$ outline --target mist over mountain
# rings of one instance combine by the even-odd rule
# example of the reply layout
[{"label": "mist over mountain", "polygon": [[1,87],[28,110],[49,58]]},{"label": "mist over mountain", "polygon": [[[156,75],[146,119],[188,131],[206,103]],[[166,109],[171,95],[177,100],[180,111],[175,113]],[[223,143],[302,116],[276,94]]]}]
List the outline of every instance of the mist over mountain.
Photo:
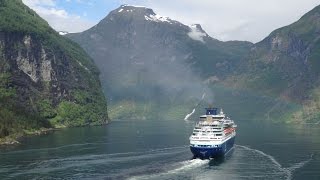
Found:
[{"label": "mist over mountain", "polygon": [[[186,25],[167,17],[159,16],[151,8],[123,5],[116,9],[92,28],[80,33],[57,32],[23,2],[40,11],[45,9],[66,17],[90,4],[90,9],[98,10],[106,7],[97,7],[98,1],[86,1],[0,0],[0,179],[173,179],[319,179],[320,123],[320,6],[312,10],[295,23],[276,30],[259,43],[236,41],[223,42],[209,36],[200,24]],[[214,117],[212,107],[217,107],[221,113]],[[118,1],[108,1],[108,6]]]},{"label": "mist over mountain", "polygon": [[[263,40],[255,44],[248,42],[234,41],[222,42],[209,36],[199,25],[185,25],[169,18],[158,15],[150,8],[123,5],[112,12],[95,26],[85,32],[66,35],[71,39],[80,44],[94,60],[100,69],[105,91],[110,96],[114,117],[118,118],[117,114],[122,113],[121,107],[128,107],[141,109],[128,114],[129,118],[133,114],[143,114],[143,116],[149,112],[162,111],[150,107],[168,107],[166,111],[180,111],[179,117],[187,112],[191,112],[190,108],[199,102],[203,94],[207,94],[205,105],[214,104],[224,105],[231,109],[236,106],[233,113],[249,112],[246,117],[250,118],[254,116],[281,121],[297,121],[306,113],[304,109],[308,109],[308,115],[312,119],[318,117],[317,113],[319,77],[319,69],[317,64],[319,56],[319,6],[305,15],[298,21],[288,26],[276,30]],[[162,112],[158,115],[166,114]]]},{"label": "mist over mountain", "polygon": [[[141,105],[150,103],[152,106],[165,107],[168,111],[173,105],[181,107],[187,103],[196,104],[201,98],[204,93],[206,93],[207,104],[214,102],[214,93],[208,89],[208,84],[225,78],[226,74],[235,73],[244,56],[248,53],[252,44],[248,42],[222,42],[210,37],[199,25],[194,25],[188,26],[169,18],[158,15],[151,9],[143,7],[139,7],[123,5],[111,12],[95,26],[88,30],[81,33],[69,34],[67,36],[81,45],[94,60],[101,72],[101,79],[104,85],[105,91],[109,98],[111,104],[117,104],[117,102],[126,101],[134,102],[134,106],[138,106],[136,103],[141,101]],[[144,106],[144,109],[136,113],[144,115],[153,110]],[[189,111],[190,106],[181,108],[185,112]]]},{"label": "mist over mountain", "polygon": [[[108,118],[104,97],[100,89],[99,74],[106,95],[110,100],[110,114],[112,118],[121,118],[146,119],[150,117],[182,119],[198,106],[218,105],[225,107],[237,116],[250,118],[257,117],[289,122],[317,123],[320,116],[320,71],[319,66],[320,50],[320,6],[314,8],[295,23],[276,30],[263,40],[255,44],[249,42],[235,41],[223,42],[209,36],[199,24],[187,25],[157,14],[151,8],[123,5],[113,11],[96,25],[88,30],[81,33],[69,34],[65,32],[56,32],[34,12],[19,1],[0,1],[0,38],[0,89],[1,93],[0,112],[0,138],[25,130],[56,126],[77,126],[106,123]],[[62,34],[81,45],[91,58],[76,44],[61,36]]]},{"label": "mist over mountain", "polygon": [[319,112],[319,98],[320,58],[320,6],[317,6],[294,23],[274,31],[262,41],[254,45],[250,53],[247,63],[245,72],[229,78],[232,79],[229,83],[234,85],[260,92],[264,94],[277,97],[281,99],[297,103],[303,106],[290,116],[285,118],[297,121],[316,121],[320,115]]}]

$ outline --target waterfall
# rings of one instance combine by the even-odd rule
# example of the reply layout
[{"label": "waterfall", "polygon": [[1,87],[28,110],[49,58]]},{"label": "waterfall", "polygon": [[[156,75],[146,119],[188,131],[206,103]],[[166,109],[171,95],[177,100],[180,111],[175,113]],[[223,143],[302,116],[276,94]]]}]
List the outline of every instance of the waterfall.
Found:
[{"label": "waterfall", "polygon": [[193,111],[185,116],[184,120],[187,121],[189,117],[193,114],[194,114],[195,110],[194,108]]}]

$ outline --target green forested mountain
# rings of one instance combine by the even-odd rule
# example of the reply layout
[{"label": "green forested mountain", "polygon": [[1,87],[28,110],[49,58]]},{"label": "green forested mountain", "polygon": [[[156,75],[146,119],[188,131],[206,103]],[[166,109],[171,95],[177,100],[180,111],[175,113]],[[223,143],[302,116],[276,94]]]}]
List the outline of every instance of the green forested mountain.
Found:
[{"label": "green forested mountain", "polygon": [[98,24],[85,32],[73,34],[67,36],[81,45],[96,62],[102,73],[101,79],[104,83],[104,90],[109,93],[111,100],[111,106],[110,111],[113,117],[120,118],[118,114],[125,114],[124,109],[132,109],[125,117],[131,117],[135,114],[148,114],[160,110],[149,107],[167,107],[166,111],[158,114],[162,115],[180,111],[180,119],[199,100],[203,92],[207,92],[207,99],[212,99],[215,103],[234,110],[233,114],[242,114],[247,111],[245,118],[273,119],[279,121],[301,121],[302,117],[306,116],[303,121],[314,121],[318,117],[317,113],[320,106],[318,101],[319,69],[318,65],[319,55],[319,21],[319,6],[305,15],[298,21],[288,26],[276,30],[259,43],[240,42],[234,41],[222,42],[208,36],[200,25],[187,26],[168,18],[158,16],[151,9],[124,5],[113,11]]},{"label": "green forested mountain", "polygon": [[320,118],[319,112],[320,108],[319,104],[320,62],[320,5],[300,18],[297,22],[274,31],[267,37],[259,43],[255,44],[250,53],[244,72],[230,77],[228,84],[236,87],[240,87],[256,91],[288,101],[294,102],[301,105],[302,108],[294,113],[290,112],[286,118],[288,120],[313,122]]},{"label": "green forested mountain", "polygon": [[188,26],[169,18],[157,15],[153,10],[148,8],[123,5],[111,12],[95,26],[81,33],[69,34],[67,36],[81,45],[94,60],[100,69],[105,91],[110,99],[109,103],[110,117],[115,118],[132,118],[139,119],[148,117],[169,118],[183,118],[200,100],[205,91],[207,95],[205,100],[213,101],[213,95],[207,84],[223,79],[229,74],[233,74],[249,52],[252,43],[246,42],[222,42],[210,37],[199,25]]},{"label": "green forested mountain", "polygon": [[0,0],[0,138],[19,133],[24,133],[36,130],[43,127],[96,125],[107,123],[108,118],[106,101],[101,89],[99,78],[99,71],[96,67],[93,62],[79,46],[71,41],[61,36],[33,11],[23,4],[21,0]]}]

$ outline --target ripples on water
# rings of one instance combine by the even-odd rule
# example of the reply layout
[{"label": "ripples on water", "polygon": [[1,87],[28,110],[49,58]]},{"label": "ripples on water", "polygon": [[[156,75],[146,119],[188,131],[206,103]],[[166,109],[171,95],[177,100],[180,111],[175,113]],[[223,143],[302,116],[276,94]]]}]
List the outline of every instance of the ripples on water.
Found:
[{"label": "ripples on water", "polygon": [[295,179],[320,179],[319,171],[320,167],[320,161],[316,153],[320,151],[319,137],[320,137],[319,127],[286,128],[282,126],[241,121],[239,123],[236,145],[233,150],[224,158],[209,160],[192,159],[192,155],[188,146],[188,138],[193,129],[194,123],[190,122],[154,120],[155,121],[115,121],[108,126],[104,127],[74,128],[58,131],[52,134],[28,139],[19,146],[10,150],[0,150],[0,180],[11,179],[113,179],[117,180],[122,179],[157,179],[163,180],[170,179],[202,179],[206,180],[219,179],[224,180],[237,179],[267,179],[282,179],[286,180]]},{"label": "ripples on water", "polygon": [[[224,159],[210,160],[190,159],[191,155],[188,146],[184,146],[156,149],[146,151],[106,154],[90,154],[77,156],[63,157],[57,157],[49,159],[38,160],[34,162],[30,159],[30,162],[26,161],[19,165],[14,166],[10,165],[0,167],[1,179],[41,179],[45,178],[60,179],[161,179],[291,179],[293,171],[304,166],[312,160],[312,156],[301,162],[294,164],[289,167],[284,167],[273,157],[261,151],[244,146],[236,145],[231,153],[229,153]],[[52,151],[57,151],[65,149],[72,146],[77,148],[78,150],[90,148],[98,143],[87,143],[85,144],[77,144],[49,149]],[[26,152],[22,151],[13,151],[15,152],[4,153],[0,156],[15,156]],[[27,153],[32,153],[42,151],[49,151],[46,149],[30,149]]]}]

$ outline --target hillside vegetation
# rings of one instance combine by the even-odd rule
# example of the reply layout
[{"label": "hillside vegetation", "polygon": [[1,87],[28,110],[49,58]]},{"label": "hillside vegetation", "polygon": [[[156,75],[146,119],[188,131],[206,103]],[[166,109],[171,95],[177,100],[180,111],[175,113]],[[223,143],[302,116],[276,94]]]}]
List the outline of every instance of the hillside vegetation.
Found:
[{"label": "hillside vegetation", "polygon": [[246,89],[250,91],[253,91],[286,101],[301,105],[301,108],[295,112],[290,111],[286,112],[286,116],[283,120],[287,122],[308,122],[317,120],[319,109],[317,105],[319,97],[318,89],[320,81],[320,70],[319,66],[320,54],[320,5],[306,14],[297,21],[290,25],[281,28],[274,31],[262,41],[253,46],[247,62],[244,67],[244,71],[233,76],[229,76],[224,84],[234,88]]},{"label": "hillside vegetation", "polygon": [[61,36],[54,30],[32,10],[23,4],[21,0],[1,0],[0,3],[0,116],[0,138],[37,131],[42,128],[79,126],[92,125],[100,125],[108,122],[107,107],[106,101],[103,93],[99,79],[99,71],[94,64],[91,58],[75,43]]}]

